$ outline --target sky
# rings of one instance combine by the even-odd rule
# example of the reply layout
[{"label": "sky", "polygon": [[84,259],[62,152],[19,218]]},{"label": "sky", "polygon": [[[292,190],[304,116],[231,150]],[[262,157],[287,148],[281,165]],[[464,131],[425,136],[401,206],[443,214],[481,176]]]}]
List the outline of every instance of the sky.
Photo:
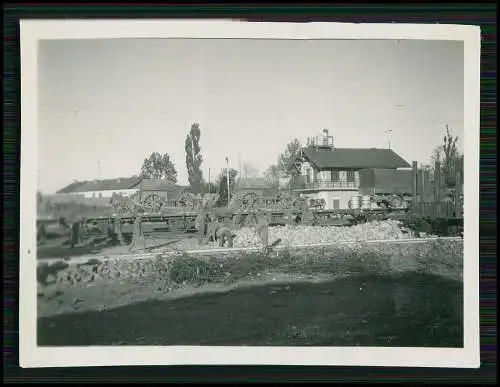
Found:
[{"label": "sky", "polygon": [[212,179],[225,166],[227,157],[232,168],[238,169],[240,162],[249,163],[262,172],[275,162],[287,143],[295,138],[305,141],[308,136],[316,136],[326,127],[334,138],[335,147],[368,148],[387,148],[390,139],[391,148],[407,161],[428,162],[434,147],[440,144],[447,124],[458,138],[461,150],[464,126],[464,54],[462,41],[388,40],[272,40],[212,39],[97,39],[93,40],[53,40],[40,42],[38,68],[39,129],[38,142],[38,186],[43,193],[52,193],[75,180],[128,177],[139,173],[143,160],[153,152],[168,153],[176,166],[179,184],[187,184],[184,143],[192,123],[199,123],[201,130],[201,150],[204,161],[202,167],[206,179],[210,168]]}]

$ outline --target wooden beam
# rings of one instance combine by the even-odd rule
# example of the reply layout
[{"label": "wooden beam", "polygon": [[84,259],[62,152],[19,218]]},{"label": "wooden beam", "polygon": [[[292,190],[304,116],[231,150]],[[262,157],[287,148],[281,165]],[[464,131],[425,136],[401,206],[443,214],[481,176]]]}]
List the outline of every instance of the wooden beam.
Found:
[{"label": "wooden beam", "polygon": [[425,172],[424,168],[421,168],[419,172],[419,180],[420,202],[423,203],[424,203],[425,187]]},{"label": "wooden beam", "polygon": [[413,161],[412,164],[412,203],[414,208],[416,208],[418,202],[417,201],[417,196],[418,192],[417,191],[417,182],[418,166],[417,161]]},{"label": "wooden beam", "polygon": [[434,167],[434,201],[438,204],[441,200],[441,165],[439,161],[436,161]]}]

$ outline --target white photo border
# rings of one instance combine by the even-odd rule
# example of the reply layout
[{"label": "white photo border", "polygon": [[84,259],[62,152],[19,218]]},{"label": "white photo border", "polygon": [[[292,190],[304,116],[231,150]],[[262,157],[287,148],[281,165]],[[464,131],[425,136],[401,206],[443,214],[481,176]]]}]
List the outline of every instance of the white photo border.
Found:
[{"label": "white photo border", "polygon": [[[479,26],[428,24],[401,24],[297,23],[245,22],[221,20],[20,20],[21,69],[21,158],[20,207],[20,279],[19,332],[20,366],[26,368],[85,366],[161,365],[311,365],[425,367],[476,368],[480,366],[479,303],[479,194],[480,56],[481,36]],[[464,225],[464,342],[464,348],[451,349],[434,348],[346,347],[212,347],[180,346],[164,347],[136,346],[124,347],[102,346],[49,348],[37,346],[36,245],[36,207],[38,139],[38,41],[43,40],[82,39],[107,39],[112,38],[183,38],[284,39],[407,39],[464,41],[464,178],[465,182]]]}]

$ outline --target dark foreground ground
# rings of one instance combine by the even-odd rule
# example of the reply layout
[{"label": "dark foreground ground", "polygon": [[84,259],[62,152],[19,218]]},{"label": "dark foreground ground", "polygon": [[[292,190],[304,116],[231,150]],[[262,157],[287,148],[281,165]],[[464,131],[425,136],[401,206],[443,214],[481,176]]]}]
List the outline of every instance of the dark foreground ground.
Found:
[{"label": "dark foreground ground", "polygon": [[211,293],[168,301],[149,301],[101,312],[89,312],[38,319],[38,344],[43,346],[132,345],[255,345],[370,346],[463,347],[462,284],[427,275],[408,274],[396,278],[356,277],[317,284],[307,283],[297,283],[285,285],[271,285],[242,288],[225,293]]}]

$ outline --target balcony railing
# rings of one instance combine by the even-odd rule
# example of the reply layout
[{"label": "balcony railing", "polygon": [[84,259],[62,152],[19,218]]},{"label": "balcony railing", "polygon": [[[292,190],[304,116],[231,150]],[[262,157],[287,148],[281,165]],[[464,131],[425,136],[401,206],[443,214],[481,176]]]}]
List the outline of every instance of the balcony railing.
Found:
[{"label": "balcony railing", "polygon": [[320,180],[316,180],[312,182],[307,182],[304,184],[304,188],[309,190],[320,189],[336,189],[340,190],[345,189],[345,190],[354,189],[359,189],[359,181],[341,180],[336,181]]}]

